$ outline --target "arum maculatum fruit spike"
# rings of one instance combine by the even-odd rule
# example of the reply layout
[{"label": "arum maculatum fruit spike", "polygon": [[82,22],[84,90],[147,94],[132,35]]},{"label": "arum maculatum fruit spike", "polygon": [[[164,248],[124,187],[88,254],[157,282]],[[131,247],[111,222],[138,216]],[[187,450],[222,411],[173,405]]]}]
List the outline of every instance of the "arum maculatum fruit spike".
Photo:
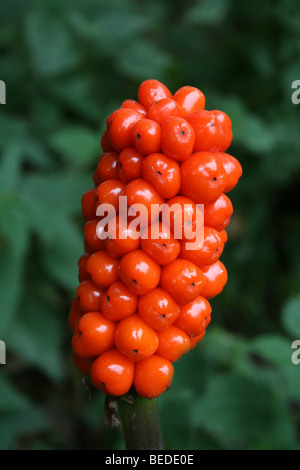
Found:
[{"label": "arum maculatum fruit spike", "polygon": [[[91,179],[91,188],[82,196],[83,240],[83,251],[78,263],[78,287],[69,312],[69,326],[72,332],[72,356],[75,367],[82,373],[90,377],[93,386],[110,396],[120,397],[133,389],[141,396],[150,399],[158,397],[170,387],[174,373],[174,363],[191,351],[203,340],[212,318],[211,300],[222,292],[228,278],[226,267],[220,258],[228,238],[227,229],[234,209],[227,194],[237,185],[242,173],[241,163],[228,152],[233,137],[230,117],[221,111],[205,109],[205,95],[196,87],[185,85],[172,94],[166,85],[153,78],[140,83],[136,99],[128,98],[106,119],[106,127],[99,139],[101,151]],[[203,237],[189,249],[188,244],[191,240],[186,231],[194,229],[199,203],[203,209],[202,216]],[[116,211],[109,221],[116,229],[113,234],[105,224],[99,226],[105,215],[98,209],[109,203]],[[135,232],[130,226],[136,214],[130,213],[135,204],[140,204],[148,210],[139,216]],[[176,203],[176,211],[170,213],[169,225],[165,224],[162,216],[166,207]],[[125,221],[120,209],[121,196],[126,196],[128,216]],[[180,234],[174,232],[179,220],[182,226]],[[107,229],[107,237],[103,239],[99,234]],[[190,217],[186,223],[186,211]]]}]

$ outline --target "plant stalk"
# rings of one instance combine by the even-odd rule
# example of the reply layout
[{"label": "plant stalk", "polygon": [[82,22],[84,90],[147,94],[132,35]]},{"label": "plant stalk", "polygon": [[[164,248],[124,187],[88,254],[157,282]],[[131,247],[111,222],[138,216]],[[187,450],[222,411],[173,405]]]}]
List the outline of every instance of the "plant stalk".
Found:
[{"label": "plant stalk", "polygon": [[158,408],[157,399],[147,399],[140,396],[135,392],[133,391],[118,400],[118,404],[119,416],[127,450],[163,450],[164,448]]}]

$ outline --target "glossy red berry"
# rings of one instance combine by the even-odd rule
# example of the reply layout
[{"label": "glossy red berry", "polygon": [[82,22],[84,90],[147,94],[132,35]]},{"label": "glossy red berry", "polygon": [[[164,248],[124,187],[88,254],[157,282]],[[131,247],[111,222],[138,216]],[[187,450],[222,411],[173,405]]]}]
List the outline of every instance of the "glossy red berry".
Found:
[{"label": "glossy red berry", "polygon": [[134,147],[140,152],[145,155],[151,154],[152,153],[159,152],[161,148],[161,137],[162,133],[161,131],[161,127],[156,121],[149,119],[143,119],[136,122],[131,128],[131,140]]},{"label": "glossy red berry", "polygon": [[72,339],[72,347],[74,352],[79,358],[90,359],[98,356],[108,349],[112,348],[114,344],[115,328],[115,323],[110,321],[99,312],[89,312],[82,316],[76,325]]},{"label": "glossy red berry", "polygon": [[194,147],[195,138],[195,134],[193,129],[191,125],[183,118],[179,117],[171,117],[163,122],[162,127],[162,140],[161,144],[162,152],[169,157],[180,162],[185,160],[192,154]]},{"label": "glossy red berry", "polygon": [[131,126],[137,121],[143,118],[143,114],[132,109],[126,108],[120,108],[111,114],[107,120],[108,137],[111,144],[114,149],[119,152],[126,148],[131,146]]},{"label": "glossy red berry", "polygon": [[201,295],[207,299],[211,299],[221,293],[228,280],[228,275],[227,270],[224,264],[219,260],[211,265],[201,268],[205,280]]},{"label": "glossy red berry", "polygon": [[160,222],[158,222],[144,228],[141,233],[141,247],[143,251],[156,261],[159,265],[166,265],[173,261],[178,257],[180,250],[181,246],[179,241],[175,239],[168,227]]},{"label": "glossy red berry", "polygon": [[176,101],[170,98],[165,98],[160,100],[153,103],[148,110],[148,118],[156,122],[161,125],[169,118],[172,116],[175,117],[182,117],[182,112],[179,106]]},{"label": "glossy red berry", "polygon": [[239,161],[233,156],[226,153],[218,152],[216,155],[222,163],[226,173],[226,185],[223,191],[226,193],[232,190],[237,184],[239,180],[242,175],[242,167]]},{"label": "glossy red berry", "polygon": [[172,362],[176,361],[190,350],[191,345],[190,343],[190,339],[184,331],[173,325],[158,332],[158,342],[159,342],[156,354],[167,359]]},{"label": "glossy red berry", "polygon": [[150,399],[156,398],[167,390],[171,385],[174,373],[174,368],[171,361],[155,354],[135,364],[134,385],[136,392],[143,397]]},{"label": "glossy red berry", "polygon": [[181,164],[181,190],[183,195],[191,199],[196,203],[203,204],[208,204],[215,201],[223,192],[226,185],[226,173],[222,164],[218,158],[212,152],[198,152],[193,154]]},{"label": "glossy red berry", "polygon": [[79,307],[83,312],[87,312],[96,311],[100,312],[101,308],[101,297],[103,293],[103,289],[99,288],[91,279],[80,282],[76,292],[79,300]]},{"label": "glossy red berry", "polygon": [[93,282],[102,289],[108,288],[111,284],[119,279],[118,272],[119,261],[114,257],[110,255],[104,250],[98,251],[92,254],[87,262],[86,267],[87,272],[91,275]]},{"label": "glossy red berry", "polygon": [[205,96],[198,88],[190,86],[183,86],[175,92],[174,97],[173,95],[174,100],[178,103],[182,111],[184,117],[185,117],[195,111],[203,110],[205,107]]},{"label": "glossy red berry", "polygon": [[135,367],[133,362],[126,356],[121,354],[117,349],[113,348],[110,350],[105,352],[94,360],[93,365],[92,363],[90,374],[93,385],[107,395],[112,396],[121,396],[127,393],[130,389],[133,383],[134,373]]},{"label": "glossy red berry", "polygon": [[177,318],[180,312],[180,308],[171,295],[165,290],[160,287],[157,287],[145,294],[140,296],[138,302],[138,313],[146,323],[154,329],[159,331],[171,325]]},{"label": "glossy red berry", "polygon": [[188,260],[177,258],[176,260],[167,265],[162,267],[160,286],[169,293],[177,303],[182,304],[190,302],[200,295],[204,285],[204,277],[200,268]]},{"label": "glossy red berry", "polygon": [[119,276],[124,283],[133,294],[140,295],[145,295],[153,289],[159,284],[161,271],[160,265],[142,250],[136,250],[126,254],[120,259],[119,270]]},{"label": "glossy red berry", "polygon": [[138,99],[141,104],[147,109],[155,102],[160,100],[164,98],[172,98],[172,95],[170,91],[164,84],[159,81],[155,79],[150,79],[143,81],[139,87],[138,92]]},{"label": "glossy red berry", "polygon": [[142,177],[142,168],[144,157],[136,148],[132,147],[128,147],[119,154],[117,170],[118,179],[122,181],[123,183],[128,184],[131,180]]},{"label": "glossy red berry", "polygon": [[176,320],[175,319],[174,325],[176,326],[186,333],[189,337],[193,338],[198,336],[206,329],[209,324],[211,320],[211,315],[212,309],[210,304],[208,300],[203,296],[199,296],[192,302],[181,305],[180,309],[180,313]]},{"label": "glossy red berry", "polygon": [[233,213],[233,206],[230,199],[226,194],[222,193],[218,199],[210,204],[206,205],[204,208],[204,221],[205,225],[215,228],[217,231],[221,231],[229,225],[230,219]]},{"label": "glossy red berry", "polygon": [[101,298],[101,311],[109,320],[117,322],[133,314],[137,311],[138,299],[137,295],[133,294],[124,283],[120,281],[115,281],[117,282],[112,283],[108,288],[103,294]]},{"label": "glossy red berry", "polygon": [[111,179],[115,179],[118,177],[117,172],[118,153],[114,152],[104,152],[101,156],[93,176],[93,180],[96,187],[97,186],[104,181]]},{"label": "glossy red berry", "polygon": [[130,358],[133,362],[137,362],[154,354],[158,347],[158,336],[154,329],[147,325],[138,314],[133,314],[119,322],[116,328],[115,337],[115,344],[117,349],[123,354]]},{"label": "glossy red berry", "polygon": [[178,163],[172,159],[161,153],[152,153],[146,157],[143,162],[142,175],[145,180],[152,184],[159,194],[166,199],[174,197],[180,189],[180,168]]},{"label": "glossy red berry", "polygon": [[84,221],[88,222],[87,221],[96,217],[97,201],[97,193],[95,188],[93,188],[84,193],[81,199],[81,208]]}]

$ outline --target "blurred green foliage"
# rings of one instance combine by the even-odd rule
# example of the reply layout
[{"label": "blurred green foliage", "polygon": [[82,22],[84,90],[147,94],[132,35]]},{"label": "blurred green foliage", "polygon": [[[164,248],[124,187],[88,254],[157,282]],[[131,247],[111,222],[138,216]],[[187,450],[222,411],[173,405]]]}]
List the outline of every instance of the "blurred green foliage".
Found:
[{"label": "blurred green foliage", "polygon": [[228,232],[229,240],[222,258],[228,270],[229,281],[222,294],[212,301],[213,319],[205,338],[194,351],[177,362],[172,388],[158,400],[167,449],[299,449],[300,401],[300,367],[291,362],[291,341],[300,338],[300,228],[299,205],[300,163],[299,141],[300,109],[291,102],[291,82],[300,78],[299,44],[300,36],[300,4],[295,0],[259,1],[243,2],[236,0],[189,0],[182,2],[167,0],[100,0],[33,1],[12,0],[0,3],[0,77],[7,85],[7,104],[0,107],[0,297],[1,301],[0,338],[7,343],[7,365],[0,367],[0,449],[121,449],[125,447],[119,429],[106,429],[103,420],[103,396],[93,390],[72,365],[67,317],[77,283],[77,261],[83,250],[80,196],[92,186],[92,175],[100,155],[100,138],[108,114],[127,98],[135,98],[140,81],[149,78],[161,79],[173,92],[181,86],[189,84],[200,88],[206,94],[207,109],[222,109],[232,118],[234,137],[230,152],[241,161],[244,173],[238,185],[230,194],[235,210]]}]

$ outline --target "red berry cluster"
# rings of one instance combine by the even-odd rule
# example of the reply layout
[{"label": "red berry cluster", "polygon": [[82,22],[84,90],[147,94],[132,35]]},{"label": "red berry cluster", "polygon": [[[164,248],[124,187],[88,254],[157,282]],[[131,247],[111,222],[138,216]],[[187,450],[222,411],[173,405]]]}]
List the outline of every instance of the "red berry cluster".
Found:
[{"label": "red berry cluster", "polygon": [[[226,152],[232,141],[231,121],[225,113],[217,110],[205,110],[205,96],[198,88],[183,86],[172,95],[168,88],[156,79],[143,81],[138,90],[138,100],[127,99],[107,118],[106,127],[101,139],[102,154],[93,177],[94,186],[82,196],[82,212],[84,220],[84,253],[78,261],[79,283],[69,316],[69,324],[73,334],[72,340],[73,360],[78,369],[91,377],[92,384],[108,395],[117,396],[125,394],[133,387],[142,397],[155,398],[170,387],[174,371],[173,362],[195,347],[204,336],[211,319],[210,300],[221,292],[227,281],[227,271],[220,258],[227,240],[226,228],[233,212],[232,203],[227,195],[236,185],[243,171],[238,160]],[[99,235],[99,223],[103,218],[96,215],[97,208],[108,203],[115,209],[114,225],[117,235],[101,239]],[[195,228],[199,204],[204,204],[204,218],[203,239],[190,250],[187,245],[191,240],[187,233]],[[135,218],[129,211],[137,203],[147,208],[147,215],[139,218],[139,230],[137,238],[129,223]],[[128,218],[125,225],[119,212],[119,196],[127,196]],[[167,207],[176,207],[176,211],[171,212],[169,227],[163,223],[163,214]],[[175,232],[178,220],[183,221],[179,237]],[[149,228],[156,230],[154,237]],[[190,215],[186,223],[186,211]]]}]

